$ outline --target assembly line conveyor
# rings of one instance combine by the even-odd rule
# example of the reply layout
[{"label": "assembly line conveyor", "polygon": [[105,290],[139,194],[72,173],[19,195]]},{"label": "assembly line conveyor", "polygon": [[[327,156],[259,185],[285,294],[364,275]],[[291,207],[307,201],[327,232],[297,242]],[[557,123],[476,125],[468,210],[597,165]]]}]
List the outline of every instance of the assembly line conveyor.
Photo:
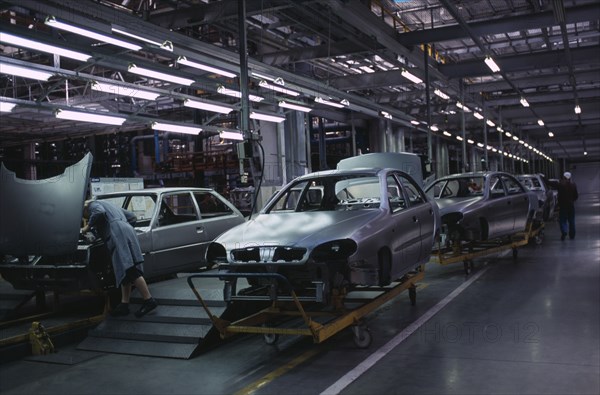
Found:
[{"label": "assembly line conveyor", "polygon": [[[315,343],[320,343],[348,327],[352,328],[354,342],[358,348],[367,348],[372,340],[370,331],[362,318],[404,291],[408,289],[411,304],[416,304],[416,283],[424,278],[424,267],[420,266],[417,270],[406,275],[400,280],[384,287],[374,287],[360,286],[347,293],[342,292],[332,295],[331,303],[326,304],[304,300],[297,296],[286,277],[277,273],[204,273],[191,275],[187,279],[188,284],[220,334],[221,338],[225,339],[236,334],[262,334],[267,345],[276,343],[280,335],[310,336]],[[234,322],[227,321],[213,314],[194,285],[193,279],[215,277],[226,282],[240,278],[264,278],[277,281],[289,290],[290,297],[285,300],[272,299],[270,306]]]},{"label": "assembly line conveyor", "polygon": [[474,269],[474,264],[473,259],[512,249],[512,255],[515,260],[518,256],[518,252],[517,248],[529,244],[532,240],[538,245],[542,243],[544,234],[544,222],[538,221],[529,221],[524,232],[519,232],[507,237],[483,241],[475,241],[458,243],[448,247],[444,247],[439,243],[432,253],[430,262],[446,265],[461,262],[463,262],[465,273],[468,274]]}]

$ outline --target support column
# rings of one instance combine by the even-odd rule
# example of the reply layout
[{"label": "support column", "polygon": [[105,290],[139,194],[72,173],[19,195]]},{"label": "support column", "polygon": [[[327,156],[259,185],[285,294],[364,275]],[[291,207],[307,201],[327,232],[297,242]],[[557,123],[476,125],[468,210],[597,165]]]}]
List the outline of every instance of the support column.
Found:
[{"label": "support column", "polygon": [[[467,144],[465,120],[465,113],[464,109],[461,109],[461,118],[462,144],[462,157],[461,170],[463,173],[467,171],[467,160],[466,144]],[[464,86],[462,78],[460,84],[460,102],[464,105]]]},{"label": "support column", "polygon": [[396,152],[404,152],[406,151],[405,142],[405,134],[404,129],[400,127],[396,131]]}]

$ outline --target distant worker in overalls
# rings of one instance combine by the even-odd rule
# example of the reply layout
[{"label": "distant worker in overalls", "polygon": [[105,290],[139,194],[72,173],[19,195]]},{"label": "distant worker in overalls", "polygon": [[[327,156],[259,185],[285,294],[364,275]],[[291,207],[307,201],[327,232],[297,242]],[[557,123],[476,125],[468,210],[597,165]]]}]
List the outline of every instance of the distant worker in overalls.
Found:
[{"label": "distant worker in overalls", "polygon": [[110,253],[115,276],[116,284],[121,287],[121,303],[111,312],[111,316],[124,316],[129,314],[129,302],[133,284],[138,289],[144,301],[142,305],[134,315],[139,318],[157,308],[157,302],[151,295],[147,284],[143,276],[143,256],[135,230],[133,226],[137,219],[134,214],[110,203],[98,200],[89,200],[84,203],[83,217],[89,221],[81,230],[82,234],[94,229],[97,236],[102,238]]},{"label": "distant worker in overalls", "polygon": [[561,240],[564,240],[568,233],[570,239],[574,239],[576,234],[575,223],[575,211],[574,204],[578,197],[578,191],[575,183],[571,181],[571,172],[565,172],[561,181],[558,185],[558,192],[559,218],[559,223],[561,231]]}]

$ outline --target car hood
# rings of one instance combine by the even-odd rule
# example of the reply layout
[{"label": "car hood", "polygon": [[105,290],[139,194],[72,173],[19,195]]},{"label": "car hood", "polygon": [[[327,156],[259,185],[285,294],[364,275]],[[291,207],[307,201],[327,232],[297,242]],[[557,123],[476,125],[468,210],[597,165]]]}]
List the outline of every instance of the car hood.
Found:
[{"label": "car hood", "polygon": [[30,255],[51,256],[66,255],[77,251],[84,202],[92,161],[92,155],[88,153],[80,162],[66,168],[63,174],[48,179],[36,180],[20,179],[2,164],[0,168],[0,235],[0,255],[26,256]]},{"label": "car hood", "polygon": [[256,218],[227,231],[214,241],[222,244],[228,249],[255,246],[278,245],[311,247],[330,240],[349,238],[356,232],[364,227],[375,218],[383,213],[379,208],[370,210],[352,211],[340,211],[306,212],[259,214]]},{"label": "car hood", "polygon": [[440,210],[440,215],[442,216],[448,213],[455,212],[463,212],[474,205],[483,200],[482,196],[477,197],[463,198],[454,198],[434,199]]}]

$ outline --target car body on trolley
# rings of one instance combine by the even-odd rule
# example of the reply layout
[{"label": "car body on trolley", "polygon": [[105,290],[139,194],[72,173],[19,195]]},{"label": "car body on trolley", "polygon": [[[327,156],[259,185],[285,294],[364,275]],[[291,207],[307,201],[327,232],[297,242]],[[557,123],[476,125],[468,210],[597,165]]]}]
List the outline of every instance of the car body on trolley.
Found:
[{"label": "car body on trolley", "polygon": [[497,171],[456,174],[442,177],[434,181],[425,188],[426,194],[436,202],[439,207],[442,223],[442,238],[449,242],[464,241],[483,241],[510,235],[526,230],[528,221],[533,218],[539,207],[536,195],[528,190],[511,174]]},{"label": "car body on trolley", "polygon": [[[207,251],[207,262],[216,263],[229,272],[260,273],[278,273],[286,277],[296,291],[316,289],[317,293],[327,296],[334,289],[347,289],[357,285],[383,286],[401,277],[429,260],[436,234],[441,224],[437,206],[408,174],[399,170],[366,168],[353,170],[335,170],[312,173],[296,178],[281,189],[255,217],[217,237]],[[264,284],[253,278],[250,285],[257,288]]]}]

